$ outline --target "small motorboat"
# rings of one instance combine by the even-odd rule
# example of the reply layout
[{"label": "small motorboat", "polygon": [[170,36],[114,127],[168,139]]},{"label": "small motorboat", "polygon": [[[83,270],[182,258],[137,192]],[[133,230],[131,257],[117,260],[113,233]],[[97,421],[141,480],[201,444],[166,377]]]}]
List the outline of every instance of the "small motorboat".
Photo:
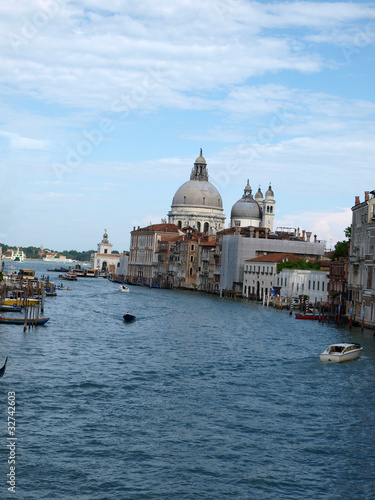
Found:
[{"label": "small motorboat", "polygon": [[334,344],[329,346],[324,352],[320,354],[320,360],[322,361],[341,362],[348,361],[359,358],[360,353],[363,349],[360,344],[350,343],[342,343],[340,344]]},{"label": "small motorboat", "polygon": [[129,292],[129,288],[126,285],[122,284],[119,288],[121,292]]},{"label": "small motorboat", "polygon": [[130,314],[131,313],[126,313],[123,317],[124,321],[127,322],[131,322],[135,321],[136,317],[135,316]]}]

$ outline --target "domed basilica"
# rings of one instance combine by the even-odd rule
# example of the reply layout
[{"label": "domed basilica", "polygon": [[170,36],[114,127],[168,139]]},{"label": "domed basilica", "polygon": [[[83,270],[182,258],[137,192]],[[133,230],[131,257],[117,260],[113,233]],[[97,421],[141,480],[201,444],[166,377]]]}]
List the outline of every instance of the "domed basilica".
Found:
[{"label": "domed basilica", "polygon": [[251,226],[268,228],[272,233],[274,220],[275,206],[274,194],[270,184],[264,198],[260,188],[260,186],[254,198],[252,194],[252,190],[248,179],[242,198],[237,201],[233,206],[231,212],[231,227],[239,226],[244,227]]},{"label": "domed basilica", "polygon": [[[200,149],[200,155],[196,160],[190,176],[190,180],[186,182],[178,189],[173,198],[171,209],[168,213],[168,222],[176,225],[180,228],[190,226],[204,233],[213,234],[224,229],[225,219],[223,212],[222,199],[218,191],[208,180],[207,164]],[[260,188],[254,198],[248,180],[242,198],[232,206],[230,227],[246,227],[251,226],[268,228],[272,233],[275,208],[274,194],[270,185],[264,198]]]},{"label": "domed basilica", "polygon": [[186,182],[178,189],[173,198],[171,209],[168,214],[169,223],[175,224],[180,228],[188,226],[193,227],[204,233],[213,234],[220,230],[224,229],[225,217],[222,206],[222,199],[218,191],[208,180],[208,176],[206,160],[202,155],[202,150],[201,148],[200,155],[196,160],[190,176],[190,180]]}]

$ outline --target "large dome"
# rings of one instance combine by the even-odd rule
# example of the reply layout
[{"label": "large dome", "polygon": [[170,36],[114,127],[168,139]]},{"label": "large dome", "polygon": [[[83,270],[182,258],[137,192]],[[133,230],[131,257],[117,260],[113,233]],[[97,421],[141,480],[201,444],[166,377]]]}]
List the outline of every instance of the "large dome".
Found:
[{"label": "large dome", "polygon": [[217,189],[210,182],[203,180],[190,180],[186,182],[178,189],[173,198],[172,207],[177,206],[182,206],[214,208],[222,208],[222,199]]},{"label": "large dome", "polygon": [[255,219],[253,218],[261,219],[261,209],[257,202],[251,197],[245,197],[247,198],[242,198],[235,203],[232,208],[231,213],[231,217],[232,219],[236,218],[241,219]]},{"label": "large dome", "polygon": [[207,164],[201,149],[200,153],[195,162],[190,176],[190,180],[181,185],[174,195],[172,202],[171,209],[168,213],[169,222],[175,224],[180,228],[189,226],[207,234],[214,234],[224,228],[225,218],[222,206],[222,199],[217,189],[208,180]]}]

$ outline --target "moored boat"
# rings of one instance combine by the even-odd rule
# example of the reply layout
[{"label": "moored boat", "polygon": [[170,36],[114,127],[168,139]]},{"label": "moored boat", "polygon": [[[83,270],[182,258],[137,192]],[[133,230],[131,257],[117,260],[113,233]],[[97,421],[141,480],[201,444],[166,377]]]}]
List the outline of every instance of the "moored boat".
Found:
[{"label": "moored boat", "polygon": [[313,313],[302,314],[296,313],[295,316],[296,319],[309,320],[315,320],[326,321],[333,320],[336,318],[332,315],[322,314],[311,314]]},{"label": "moored boat", "polygon": [[0,307],[0,311],[9,312],[21,312],[22,310],[22,306],[17,306],[16,304],[12,305],[6,305],[2,304]]},{"label": "moored boat", "polygon": [[[24,325],[25,323],[25,319],[23,318],[7,318],[0,316],[0,323],[3,324],[17,324]],[[26,324],[29,325],[35,326],[36,325],[42,325],[46,323],[50,318],[42,318],[36,319],[28,318]]]},{"label": "moored boat", "polygon": [[324,352],[320,354],[320,360],[323,361],[341,362],[348,361],[359,358],[360,353],[363,349],[360,344],[352,343],[341,343],[339,344],[334,344],[329,346]]}]

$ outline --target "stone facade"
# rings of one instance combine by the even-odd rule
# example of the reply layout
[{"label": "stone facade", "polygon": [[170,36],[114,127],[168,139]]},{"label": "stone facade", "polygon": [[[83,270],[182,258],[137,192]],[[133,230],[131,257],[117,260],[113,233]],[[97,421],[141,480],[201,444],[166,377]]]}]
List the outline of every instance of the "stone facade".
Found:
[{"label": "stone facade", "polygon": [[348,301],[346,309],[348,315],[352,307],[353,314],[353,318],[367,326],[375,327],[375,220],[375,190],[370,192],[365,192],[365,199],[362,203],[357,195],[355,204],[352,208],[351,240],[349,258],[348,287]]}]

